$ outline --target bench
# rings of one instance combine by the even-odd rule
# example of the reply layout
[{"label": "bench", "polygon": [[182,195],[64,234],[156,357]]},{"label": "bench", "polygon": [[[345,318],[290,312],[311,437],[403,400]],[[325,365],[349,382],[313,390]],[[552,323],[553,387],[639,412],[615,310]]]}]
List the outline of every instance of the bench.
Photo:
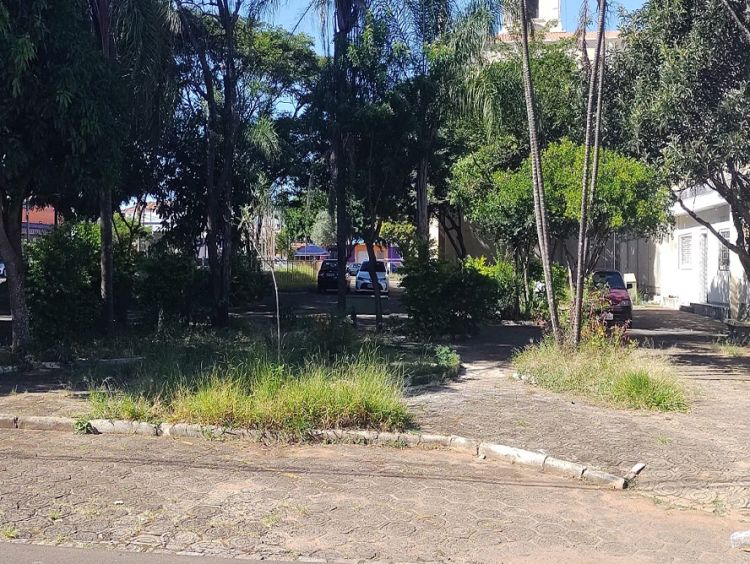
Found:
[{"label": "bench", "polygon": [[740,321],[733,319],[726,319],[725,323],[728,329],[728,338],[731,342],[744,345],[750,343],[750,322],[744,321]]},{"label": "bench", "polygon": [[[353,320],[358,315],[376,315],[376,308],[377,304],[374,295],[361,295],[351,294],[346,296],[346,314],[352,315]],[[381,305],[381,310],[384,314],[388,312],[388,296],[384,295],[380,295]]]}]

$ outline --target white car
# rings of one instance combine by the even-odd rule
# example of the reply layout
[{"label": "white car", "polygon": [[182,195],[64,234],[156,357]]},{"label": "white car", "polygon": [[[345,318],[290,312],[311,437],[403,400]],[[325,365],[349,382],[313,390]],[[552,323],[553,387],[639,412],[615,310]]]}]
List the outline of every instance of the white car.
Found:
[{"label": "white car", "polygon": [[[374,292],[369,270],[369,261],[364,261],[358,271],[355,282],[355,291],[359,293],[369,293]],[[389,279],[386,271],[386,267],[384,263],[380,261],[376,261],[376,273],[381,293],[388,294],[389,292]]]}]

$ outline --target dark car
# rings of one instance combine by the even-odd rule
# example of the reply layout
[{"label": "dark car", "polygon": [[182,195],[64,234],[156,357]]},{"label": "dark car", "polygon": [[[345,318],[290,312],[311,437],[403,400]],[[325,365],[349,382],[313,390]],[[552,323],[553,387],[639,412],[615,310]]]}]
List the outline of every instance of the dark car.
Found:
[{"label": "dark car", "polygon": [[[323,261],[318,272],[317,281],[317,289],[319,293],[338,288],[338,261],[335,259],[329,259]],[[347,288],[349,284],[349,276],[346,272]]]},{"label": "dark car", "polygon": [[608,298],[609,306],[604,313],[604,322],[630,326],[632,323],[632,302],[622,275],[621,273],[615,270],[598,270],[593,273],[592,279],[594,286],[603,290]]}]

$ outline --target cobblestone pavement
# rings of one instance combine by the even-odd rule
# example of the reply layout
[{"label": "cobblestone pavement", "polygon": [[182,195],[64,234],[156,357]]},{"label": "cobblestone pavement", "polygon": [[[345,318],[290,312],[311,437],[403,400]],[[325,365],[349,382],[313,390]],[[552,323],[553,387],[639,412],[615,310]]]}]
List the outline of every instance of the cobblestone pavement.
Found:
[{"label": "cobblestone pavement", "polygon": [[728,537],[742,525],[733,518],[668,508],[631,493],[597,490],[575,481],[543,475],[450,452],[354,446],[263,447],[241,442],[184,441],[130,436],[92,436],[15,430],[0,432],[0,533],[14,541],[146,551],[161,551],[253,558],[293,559],[297,558],[460,561],[653,562],[679,561],[747,562],[747,555],[729,549]]},{"label": "cobblestone pavement", "polygon": [[510,378],[512,370],[508,362],[513,349],[522,346],[535,336],[535,329],[527,327],[504,327],[462,347],[461,352],[467,367],[465,375],[458,382],[422,391],[409,399],[423,429],[478,437],[532,450],[541,450],[561,458],[583,462],[622,475],[639,461],[648,464],[635,488],[669,504],[706,509],[721,514],[734,511],[741,519],[750,520],[750,359],[724,357],[712,346],[723,329],[722,324],[691,314],[669,310],[642,309],[636,311],[633,335],[650,345],[661,348],[679,364],[679,374],[690,388],[692,405],[688,413],[665,414],[618,410],[536,388]]}]

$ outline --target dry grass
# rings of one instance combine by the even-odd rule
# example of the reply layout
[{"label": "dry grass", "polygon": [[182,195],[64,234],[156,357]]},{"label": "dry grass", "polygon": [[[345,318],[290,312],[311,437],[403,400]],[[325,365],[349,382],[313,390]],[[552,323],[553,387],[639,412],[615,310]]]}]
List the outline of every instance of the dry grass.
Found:
[{"label": "dry grass", "polygon": [[684,386],[675,378],[672,365],[667,358],[636,347],[615,345],[603,346],[584,345],[577,350],[567,347],[560,347],[550,340],[546,340],[539,344],[529,346],[515,356],[514,363],[516,370],[529,382],[555,392],[570,393],[603,402],[613,406],[662,411],[685,411],[688,406]]}]

